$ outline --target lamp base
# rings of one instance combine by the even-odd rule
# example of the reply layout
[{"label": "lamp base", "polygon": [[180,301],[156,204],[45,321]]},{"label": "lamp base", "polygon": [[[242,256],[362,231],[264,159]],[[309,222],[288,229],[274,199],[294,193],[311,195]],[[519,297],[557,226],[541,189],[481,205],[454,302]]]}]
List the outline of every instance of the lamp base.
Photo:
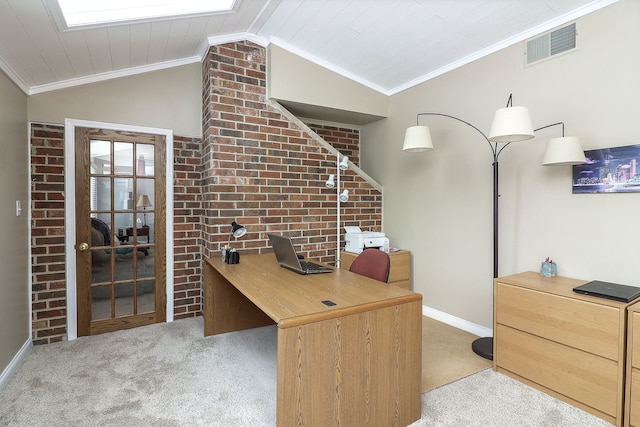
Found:
[{"label": "lamp base", "polygon": [[476,339],[472,343],[472,350],[478,355],[484,358],[489,360],[493,360],[493,337],[485,337]]}]

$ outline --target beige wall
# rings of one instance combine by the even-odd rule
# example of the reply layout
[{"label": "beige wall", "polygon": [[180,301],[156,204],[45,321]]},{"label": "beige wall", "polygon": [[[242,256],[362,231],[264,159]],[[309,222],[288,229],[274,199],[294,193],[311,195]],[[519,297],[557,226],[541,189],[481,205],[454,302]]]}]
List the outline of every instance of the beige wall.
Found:
[{"label": "beige wall", "polygon": [[[637,53],[637,43],[640,38],[640,1],[623,0],[577,20],[579,50],[527,68],[523,66],[523,42],[391,97],[390,119],[362,127],[362,168],[385,186],[384,228],[393,245],[413,250],[415,290],[424,294],[424,305],[486,327],[492,327],[492,157],[487,143],[476,131],[451,119],[421,116],[420,123],[430,126],[436,150],[424,153],[405,153],[401,151],[405,127],[416,124],[416,113],[431,111],[451,114],[466,120],[488,133],[494,111],[505,106],[509,93],[513,93],[515,105],[528,105],[535,128],[559,121],[565,121],[567,134],[580,136],[585,150],[639,143],[637,125],[640,112],[640,57]],[[640,256],[638,210],[640,206],[640,193],[572,195],[571,166],[541,166],[546,140],[560,135],[561,128],[555,127],[537,133],[534,140],[512,144],[500,155],[500,276],[539,268],[540,263],[547,255],[557,261],[559,274],[588,280],[600,279],[640,286],[636,264]]]},{"label": "beige wall", "polygon": [[98,121],[139,126],[172,129],[177,136],[201,137],[202,133],[201,113],[202,109],[202,74],[200,62],[187,65],[54,91],[31,96],[28,101],[29,121],[63,124],[65,118]]},{"label": "beige wall", "polygon": [[[29,262],[28,207],[29,203],[28,164],[27,107],[27,96],[0,71],[0,167],[0,220],[3,243],[0,247],[0,374],[4,371],[21,348],[30,338],[30,315]],[[16,200],[22,203],[22,216],[16,216]]]},{"label": "beige wall", "polygon": [[325,120],[347,123],[360,124],[386,117],[388,113],[388,97],[381,93],[311,62],[288,51],[276,45],[271,44],[268,49],[268,97],[282,102],[293,112],[299,114],[308,113],[308,117]]}]

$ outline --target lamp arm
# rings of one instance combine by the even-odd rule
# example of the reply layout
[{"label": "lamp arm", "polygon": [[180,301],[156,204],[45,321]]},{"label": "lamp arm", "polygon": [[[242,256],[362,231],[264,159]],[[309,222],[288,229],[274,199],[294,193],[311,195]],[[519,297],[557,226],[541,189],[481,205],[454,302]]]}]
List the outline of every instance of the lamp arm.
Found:
[{"label": "lamp arm", "polygon": [[556,122],[558,123],[551,124],[535,129],[534,128],[534,132],[551,127],[559,125],[562,125],[562,137],[566,136],[565,135],[564,124],[564,122]]},{"label": "lamp arm", "polygon": [[479,128],[468,122],[464,120],[454,116],[446,114],[440,113],[428,112],[424,112],[426,113],[421,113],[417,114],[416,122],[418,126],[418,120],[420,116],[427,115],[438,116],[450,118],[465,124],[470,127],[474,129],[481,134],[484,139],[486,140],[489,145],[495,160],[497,160],[498,153],[496,152],[497,144],[494,146],[484,132],[482,132]]}]

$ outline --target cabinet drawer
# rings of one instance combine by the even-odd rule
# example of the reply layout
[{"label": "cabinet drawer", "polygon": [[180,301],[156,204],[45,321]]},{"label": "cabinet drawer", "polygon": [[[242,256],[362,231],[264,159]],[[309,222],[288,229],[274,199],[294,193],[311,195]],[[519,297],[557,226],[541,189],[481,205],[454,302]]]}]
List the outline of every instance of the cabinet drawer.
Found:
[{"label": "cabinet drawer", "polygon": [[621,329],[620,320],[621,313],[618,308],[514,286],[497,282],[496,287],[496,322],[520,330],[610,359],[617,362],[620,358]]},{"label": "cabinet drawer", "polygon": [[629,414],[627,416],[629,419],[629,425],[637,427],[640,426],[640,371],[637,369],[632,369],[631,374],[631,382],[630,395],[625,397],[630,400],[629,410]]},{"label": "cabinet drawer", "polygon": [[636,368],[640,368],[640,313],[634,311],[630,320],[631,324],[632,335],[629,337],[631,341],[628,344],[632,350],[630,354],[631,358],[631,366]]},{"label": "cabinet drawer", "polygon": [[395,282],[405,280],[410,280],[411,271],[410,268],[410,253],[405,251],[394,253],[390,253],[391,267],[389,273],[389,282]]},{"label": "cabinet drawer", "polygon": [[608,359],[591,354],[501,325],[497,325],[496,344],[498,349],[495,362],[498,367],[514,373],[531,381],[616,418],[618,390],[618,364]]}]

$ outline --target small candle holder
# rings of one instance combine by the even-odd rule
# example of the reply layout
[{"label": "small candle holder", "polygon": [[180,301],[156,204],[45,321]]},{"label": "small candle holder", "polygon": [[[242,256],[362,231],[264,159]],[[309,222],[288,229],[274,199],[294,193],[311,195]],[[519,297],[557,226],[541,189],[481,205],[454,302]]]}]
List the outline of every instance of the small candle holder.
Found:
[{"label": "small candle holder", "polygon": [[541,263],[540,273],[542,276],[549,277],[553,277],[557,276],[557,265],[555,262],[549,261],[545,261]]}]

